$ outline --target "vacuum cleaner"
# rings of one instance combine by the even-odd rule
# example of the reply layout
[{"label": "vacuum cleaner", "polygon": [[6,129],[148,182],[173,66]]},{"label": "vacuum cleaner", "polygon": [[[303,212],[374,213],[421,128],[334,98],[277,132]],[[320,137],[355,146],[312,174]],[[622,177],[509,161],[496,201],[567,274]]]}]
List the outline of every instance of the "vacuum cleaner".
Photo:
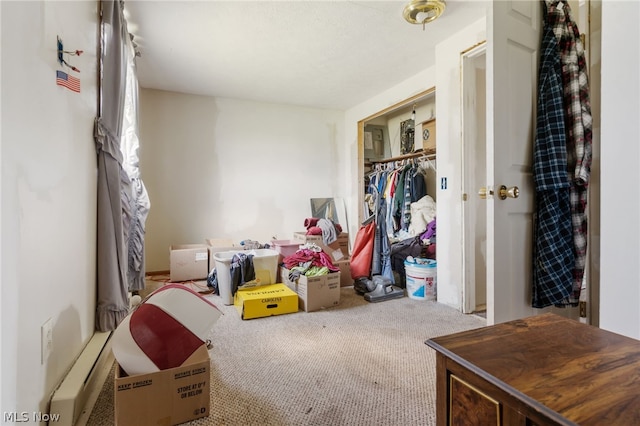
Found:
[{"label": "vacuum cleaner", "polygon": [[354,288],[356,292],[364,295],[364,299],[369,302],[379,302],[404,297],[404,290],[392,284],[391,280],[381,275],[374,275],[371,280],[366,277],[360,278],[354,281]]},{"label": "vacuum cleaner", "polygon": [[[380,229],[375,220],[376,215],[371,215],[368,219],[363,222],[356,236],[353,249],[350,263],[351,275],[354,281],[354,288],[357,293],[364,295],[364,299],[369,302],[377,302],[404,297],[404,290],[394,285],[391,279],[383,275],[380,275],[379,268],[372,268],[376,241],[382,239],[375,236],[377,235],[386,237],[386,228]],[[384,225],[384,220],[380,217],[380,223]],[[380,266],[380,262],[376,263]]]}]

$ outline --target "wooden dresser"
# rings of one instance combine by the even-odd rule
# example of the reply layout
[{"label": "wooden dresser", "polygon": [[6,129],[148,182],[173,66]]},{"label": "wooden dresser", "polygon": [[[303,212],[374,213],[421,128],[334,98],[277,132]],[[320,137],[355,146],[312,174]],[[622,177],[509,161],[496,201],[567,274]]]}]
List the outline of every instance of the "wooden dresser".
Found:
[{"label": "wooden dresser", "polygon": [[436,351],[437,371],[437,426],[454,425],[566,425],[623,426],[640,425],[640,341],[626,337],[553,314],[536,316],[431,339],[425,343]]}]

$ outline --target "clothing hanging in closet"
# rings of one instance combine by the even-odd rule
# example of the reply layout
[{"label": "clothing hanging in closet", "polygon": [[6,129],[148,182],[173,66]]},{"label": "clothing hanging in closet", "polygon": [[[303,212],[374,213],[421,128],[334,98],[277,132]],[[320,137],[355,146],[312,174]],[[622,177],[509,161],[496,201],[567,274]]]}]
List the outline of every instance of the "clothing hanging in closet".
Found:
[{"label": "clothing hanging in closet", "polygon": [[[375,237],[373,247],[373,258],[371,268],[371,275],[381,275],[404,289],[404,259],[407,255],[420,256],[423,248],[421,238],[422,234],[427,230],[429,223],[435,220],[435,201],[426,194],[425,167],[434,168],[430,160],[411,159],[407,161],[392,161],[376,164],[373,171],[367,176],[369,183],[365,197],[370,212],[375,219]],[[398,272],[399,282],[395,279],[394,272]]]},{"label": "clothing hanging in closet", "polygon": [[538,105],[538,119],[534,152],[534,179],[536,186],[536,221],[535,230],[533,306],[539,308],[552,305],[561,306],[574,306],[578,304],[584,276],[587,244],[587,192],[590,174],[592,131],[592,121],[585,53],[577,26],[572,18],[570,6],[565,0],[545,0],[544,33],[539,82]]},{"label": "clothing hanging in closet", "polygon": [[402,239],[414,236],[425,229],[417,230],[412,230],[414,234],[410,233],[412,217],[412,205],[427,196],[425,178],[420,162],[408,161],[410,162],[391,162],[384,164],[377,164],[375,169],[368,175],[369,181],[365,198],[369,200],[375,198],[380,200],[380,206],[374,206],[370,202],[369,207],[370,211],[382,209],[387,235],[393,239]]}]

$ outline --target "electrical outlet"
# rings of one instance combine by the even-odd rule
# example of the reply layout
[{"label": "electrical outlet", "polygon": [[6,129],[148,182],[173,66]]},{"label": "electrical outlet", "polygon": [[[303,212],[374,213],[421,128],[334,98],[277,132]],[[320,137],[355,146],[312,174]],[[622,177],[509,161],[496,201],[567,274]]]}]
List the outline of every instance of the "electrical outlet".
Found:
[{"label": "electrical outlet", "polygon": [[50,317],[41,327],[41,364],[45,363],[53,349],[53,322]]}]

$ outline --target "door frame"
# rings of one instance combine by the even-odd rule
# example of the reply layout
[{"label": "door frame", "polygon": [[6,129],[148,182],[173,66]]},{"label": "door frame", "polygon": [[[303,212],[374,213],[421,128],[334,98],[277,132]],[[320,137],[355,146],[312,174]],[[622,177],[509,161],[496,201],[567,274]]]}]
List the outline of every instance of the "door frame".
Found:
[{"label": "door frame", "polygon": [[462,173],[461,179],[463,199],[462,206],[462,278],[463,282],[462,289],[461,305],[463,313],[472,313],[476,311],[476,291],[475,272],[476,268],[475,245],[476,228],[475,223],[475,213],[478,205],[477,198],[477,191],[482,182],[478,182],[475,169],[472,165],[478,161],[475,147],[477,143],[476,133],[477,125],[475,110],[475,104],[469,99],[476,91],[476,80],[475,71],[477,67],[475,61],[482,56],[486,56],[487,44],[485,40],[461,52],[460,57],[461,92],[461,107]]}]

